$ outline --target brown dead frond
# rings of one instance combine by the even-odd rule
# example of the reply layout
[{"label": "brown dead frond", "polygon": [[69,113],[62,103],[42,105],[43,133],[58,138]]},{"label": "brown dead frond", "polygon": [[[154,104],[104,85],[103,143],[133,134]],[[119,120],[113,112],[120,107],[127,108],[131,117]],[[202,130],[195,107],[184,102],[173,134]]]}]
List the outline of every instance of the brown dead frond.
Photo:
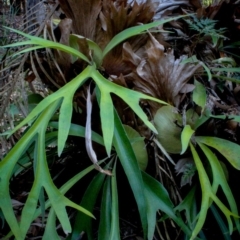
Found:
[{"label": "brown dead frond", "polygon": [[[155,12],[154,5],[151,1],[147,1],[144,3],[139,3],[135,2],[131,4],[127,1],[112,1],[110,2],[105,0],[103,3],[103,8],[100,14],[101,26],[101,30],[97,37],[97,41],[103,49],[109,41],[117,34],[126,29],[130,27],[151,22],[153,18]],[[108,75],[116,75],[125,74],[130,71],[129,67],[122,59],[123,44],[120,44],[112,50],[106,57],[103,63],[103,67]],[[132,44],[134,52],[140,50],[146,43],[147,39],[147,35],[139,35],[128,40]]]},{"label": "brown dead frond", "polygon": [[[103,0],[104,1],[94,0],[88,1],[84,0],[76,2],[74,1],[68,1],[68,2],[60,0],[59,2],[61,7],[67,18],[72,19],[72,33],[88,38],[94,41],[103,49],[110,42],[113,37],[122,31],[130,27],[151,22],[155,13],[154,5],[151,1],[147,1],[140,3],[128,1],[127,0],[121,1],[117,0],[113,1]],[[130,70],[127,65],[122,61],[122,43],[120,45],[114,48],[105,58],[102,66],[108,75],[120,75],[121,73],[125,73]],[[143,35],[130,39],[135,52],[145,44],[147,37]]]},{"label": "brown dead frond", "polygon": [[[188,57],[184,55],[177,59],[175,58],[174,53],[172,49],[170,49],[165,52],[163,47],[150,33],[150,37],[146,46],[145,47],[145,52],[144,57],[139,57],[132,49],[129,43],[124,43],[124,61],[132,68],[132,72],[128,75],[124,76],[127,82],[132,82],[134,85],[134,89],[138,90],[145,93],[149,95],[165,101],[175,106],[179,106],[181,99],[181,94],[185,94],[193,90],[193,85],[188,83],[189,80],[201,66],[199,64],[195,64],[185,63],[187,64],[180,63]],[[151,102],[150,104],[154,113],[160,105]]]},{"label": "brown dead frond", "polygon": [[81,0],[77,1],[71,0],[66,1],[64,0],[59,0],[59,3],[62,10],[66,16],[67,18],[71,19],[73,23],[73,28],[72,26],[73,33],[78,34],[87,38],[94,40],[94,38],[96,31],[96,22],[99,16],[99,14],[101,10],[102,1],[100,0]]}]

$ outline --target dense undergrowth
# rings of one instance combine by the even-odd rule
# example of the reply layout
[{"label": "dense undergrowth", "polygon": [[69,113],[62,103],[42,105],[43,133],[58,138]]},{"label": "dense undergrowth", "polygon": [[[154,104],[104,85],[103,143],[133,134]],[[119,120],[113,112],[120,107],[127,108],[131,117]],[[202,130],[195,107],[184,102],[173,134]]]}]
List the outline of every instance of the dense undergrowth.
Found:
[{"label": "dense undergrowth", "polygon": [[[210,239],[238,239],[240,231],[238,207],[239,199],[236,184],[240,171],[239,121],[239,33],[238,17],[239,3],[232,1],[228,3],[172,2],[153,3],[149,1],[104,1],[96,0],[75,2],[59,0],[59,4],[50,7],[43,24],[27,18],[18,30],[10,24],[2,28],[1,69],[1,126],[0,197],[1,239],[32,239],[36,237],[43,239]],[[223,19],[225,9],[229,14],[229,18]]]}]

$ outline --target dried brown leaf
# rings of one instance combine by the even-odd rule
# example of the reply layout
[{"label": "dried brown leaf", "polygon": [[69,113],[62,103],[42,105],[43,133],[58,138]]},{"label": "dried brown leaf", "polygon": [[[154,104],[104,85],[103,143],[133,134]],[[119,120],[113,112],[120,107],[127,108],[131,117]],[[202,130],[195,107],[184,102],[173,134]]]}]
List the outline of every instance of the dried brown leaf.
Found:
[{"label": "dried brown leaf", "polygon": [[[62,19],[58,26],[61,32],[60,43],[68,46],[69,44],[69,37],[71,32],[72,24],[72,20],[68,18]],[[58,51],[58,55],[57,60],[60,66],[65,68],[66,69],[65,71],[70,68],[71,62],[71,58],[70,54],[66,53],[62,51]]]},{"label": "dried brown leaf", "polygon": [[[169,50],[166,52],[164,52],[164,47],[149,33],[150,37],[145,49],[145,57],[140,59],[134,52],[131,48],[130,44],[126,43],[124,46],[123,58],[126,63],[132,68],[132,72],[125,76],[127,82],[132,81],[135,89],[165,101],[178,107],[180,103],[180,93],[187,93],[193,89],[193,85],[187,85],[188,81],[201,66],[188,63],[183,65],[181,62],[188,57],[186,56],[181,56],[180,58],[176,59],[174,55],[173,50]],[[154,103],[150,103],[152,107],[153,112],[155,112],[159,106]]]},{"label": "dried brown leaf", "polygon": [[73,23],[73,33],[81,35],[85,37],[93,40],[96,30],[96,22],[98,18],[99,14],[101,10],[101,0],[77,0],[79,1],[71,0],[66,1],[64,0],[59,0],[59,3],[61,8],[67,17],[68,18],[72,19]]},{"label": "dried brown leaf", "polygon": [[[102,11],[100,15],[101,29],[96,36],[96,41],[100,46],[103,49],[113,37],[117,34],[130,27],[151,22],[155,12],[153,4],[149,1],[139,4],[135,1],[132,5],[128,0],[120,1],[111,1],[103,0],[103,6]],[[112,50],[106,57],[103,62],[103,66],[106,72],[110,75],[115,75],[119,76],[121,73],[124,74],[131,72],[129,66],[124,63],[122,59],[123,44],[120,44]],[[138,51],[141,47],[145,45],[148,37],[145,35],[138,35],[140,36],[134,37],[129,40],[134,50],[134,51]]]}]

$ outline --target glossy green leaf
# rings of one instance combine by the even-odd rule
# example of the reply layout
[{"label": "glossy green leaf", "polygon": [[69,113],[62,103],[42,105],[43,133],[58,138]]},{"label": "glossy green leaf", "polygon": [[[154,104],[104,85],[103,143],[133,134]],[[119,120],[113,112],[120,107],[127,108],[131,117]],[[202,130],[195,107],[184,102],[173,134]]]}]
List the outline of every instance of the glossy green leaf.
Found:
[{"label": "glossy green leaf", "polygon": [[[213,183],[213,187],[212,187],[209,179],[202,162],[201,161],[199,156],[193,145],[190,142],[190,146],[192,153],[198,172],[202,193],[202,198],[200,210],[198,217],[197,222],[191,236],[190,240],[193,240],[198,234],[201,230],[206,219],[207,214],[209,206],[210,205],[212,200],[214,201],[224,214],[226,216],[229,226],[229,230],[232,234],[233,229],[233,225],[232,223],[231,216],[235,217],[239,217],[236,214],[231,212],[219,199],[216,195],[216,191],[217,181],[215,178],[215,183]],[[204,146],[206,148],[203,144],[199,143],[200,147],[204,150]]]},{"label": "glossy green leaf", "polygon": [[193,91],[193,95],[192,98],[195,103],[202,108],[202,113],[204,109],[206,104],[207,98],[206,90],[203,84],[202,84],[198,81],[195,78],[194,82],[195,88]]},{"label": "glossy green leaf", "polygon": [[213,137],[198,136],[195,141],[203,143],[209,146],[214,148],[224,156],[236,169],[240,170],[240,154],[239,156],[240,150],[240,146],[237,144],[224,139]]},{"label": "glossy green leaf", "polygon": [[87,78],[92,77],[99,87],[101,93],[100,102],[100,109],[101,121],[103,132],[104,145],[105,145],[108,155],[110,156],[112,141],[114,120],[113,119],[113,106],[111,98],[110,93],[113,93],[117,95],[125,101],[152,131],[156,132],[155,128],[149,120],[139,104],[140,99],[146,99],[158,102],[165,105],[165,102],[138,92],[122,87],[111,82],[106,79],[96,70],[94,66],[88,66],[86,69],[71,81],[65,85],[60,89],[54,93],[47,97],[37,105],[27,117],[17,126],[13,130],[9,132],[9,135],[21,128],[23,126],[32,122],[36,117],[39,114],[50,104],[55,101],[62,102],[62,106],[60,109],[59,127],[58,144],[58,154],[60,155],[62,152],[68,135],[70,124],[70,119],[72,111],[72,104],[71,102],[74,94],[81,84],[83,84]]},{"label": "glossy green leaf", "polygon": [[[221,187],[225,195],[230,207],[230,209],[237,217],[238,213],[238,208],[231,190],[229,185],[228,184],[223,168],[220,162],[209,148],[203,144],[200,143],[199,145],[208,159],[212,169],[213,177],[212,190],[213,188],[214,193],[217,193],[218,186],[222,186]],[[240,225],[239,218],[234,218],[234,220],[239,232],[240,232]],[[229,223],[229,230],[231,233],[231,223]]]},{"label": "glossy green leaf", "polygon": [[65,145],[68,135],[71,123],[72,113],[73,109],[72,104],[73,98],[75,91],[68,93],[68,97],[67,98],[65,97],[61,105],[59,119],[59,131],[60,129],[58,136],[58,156],[60,156],[65,146]]},{"label": "glossy green leaf", "polygon": [[[9,181],[14,167],[21,155],[26,151],[26,147],[28,147],[32,139],[36,139],[36,134],[40,132],[41,134],[42,129],[46,129],[46,120],[50,120],[48,118],[52,111],[55,111],[58,104],[55,104],[47,108],[33,125],[31,129],[28,130],[18,142],[10,151],[6,157],[0,162],[0,206],[5,216],[6,220],[11,227],[11,229],[15,235],[16,239],[24,239],[26,232],[30,225],[32,218],[26,219],[26,224],[21,228],[17,221],[14,213],[12,207],[11,198],[9,194]],[[31,196],[38,198],[41,187],[37,186],[30,191],[29,198],[31,203],[30,207],[30,211],[35,212],[36,202],[34,198],[31,200]],[[38,125],[40,120],[43,124]],[[27,208],[24,207],[23,211]]]},{"label": "glossy green leaf", "polygon": [[126,175],[136,201],[142,224],[144,235],[145,237],[147,234],[147,204],[146,200],[144,196],[144,185],[141,173],[134,153],[129,140],[122,124],[116,111],[114,113],[114,122],[115,120],[114,131],[113,144],[123,168]]},{"label": "glossy green leaf", "polygon": [[210,70],[205,63],[204,63],[200,61],[199,63],[201,64],[206,72],[208,77],[208,78],[209,83],[212,79],[212,74]]},{"label": "glossy green leaf", "polygon": [[148,239],[151,240],[153,239],[156,221],[156,212],[159,210],[167,214],[168,218],[169,217],[177,223],[186,234],[190,236],[190,231],[184,223],[182,219],[176,215],[175,214],[173,203],[172,203],[166,190],[162,185],[162,184],[152,177],[146,173],[142,172],[142,175],[144,183],[144,192],[147,203],[147,207],[148,231]]},{"label": "glossy green leaf", "polygon": [[[92,67],[90,65],[71,81],[57,91],[46,98],[41,102],[32,111],[25,120],[10,132],[11,134],[26,124],[30,124],[38,114],[42,112],[46,106],[55,101],[62,101],[62,105],[60,111],[59,127],[58,146],[58,154],[61,154],[65,145],[70,124],[69,119],[71,118],[72,108],[72,99],[77,89],[84,83],[86,79],[91,78],[95,81],[99,88],[101,93],[100,102],[100,112],[104,143],[108,156],[110,156],[111,146],[112,146],[113,128],[114,123],[113,118],[113,105],[110,93],[113,93],[117,95],[125,101],[151,130],[157,133],[157,131],[149,120],[139,104],[140,99],[145,99],[155,101],[166,105],[166,103],[157,99],[135,91],[122,87],[111,82],[100,74],[96,69],[95,63]],[[67,52],[82,59],[91,64],[86,56],[85,56],[75,49],[58,43],[21,33],[20,31],[14,30],[16,32],[30,39],[28,42],[24,42],[24,44],[30,44],[37,45],[48,48],[52,48]],[[123,36],[122,33],[118,34],[109,44],[105,50],[107,51],[123,40],[135,34],[139,31],[142,31],[165,22],[170,21],[169,19],[155,23],[155,22],[145,26],[146,25],[137,26],[137,31],[131,29],[126,32],[127,34]],[[91,42],[91,46],[96,48],[93,42]],[[9,45],[5,47],[10,47],[14,45]],[[180,18],[178,17],[173,19]]]},{"label": "glossy green leaf", "polygon": [[[91,39],[85,38],[82,36],[75,34],[71,34],[69,40],[69,45],[75,49],[79,50],[78,41],[82,39],[85,39],[87,43],[90,50],[92,50],[93,58],[93,60],[97,67],[100,67],[102,63],[103,57],[103,53],[100,47],[93,41]],[[73,61],[77,60],[76,56]]]},{"label": "glossy green leaf", "polygon": [[195,194],[196,190],[196,186],[189,191],[187,195],[177,207],[175,207],[175,211],[180,211],[178,212],[185,211],[186,218],[188,225],[192,231],[194,229],[195,221],[197,215],[196,202],[196,198]]},{"label": "glossy green leaf", "polygon": [[112,143],[114,123],[113,110],[112,100],[110,94],[113,93],[119,97],[128,104],[131,108],[145,124],[147,126],[154,132],[157,133],[157,131],[151,122],[149,121],[147,116],[142,109],[139,104],[140,99],[151,100],[163,104],[167,104],[165,102],[149,96],[123,87],[112,82],[103,77],[97,70],[92,69],[91,76],[96,83],[100,91],[99,98],[100,111],[101,121],[103,134],[104,144],[109,157],[110,154]]},{"label": "glossy green leaf", "polygon": [[127,125],[124,125],[124,128],[126,132],[131,144],[135,155],[139,165],[140,168],[143,172],[146,168],[148,163],[148,157],[146,148],[144,140],[144,138],[140,136],[140,134],[135,130],[131,127]]},{"label": "glossy green leaf", "polygon": [[77,50],[71,47],[64,45],[60,43],[51,41],[46,39],[30,35],[22,32],[18,30],[7,27],[3,27],[10,30],[29,39],[28,41],[13,43],[14,44],[5,45],[6,48],[20,46],[32,45],[36,45],[36,46],[32,48],[32,47],[26,49],[23,51],[28,52],[36,49],[45,48],[50,48],[60,50],[67,53],[71,54],[85,61],[90,64],[92,64],[91,63],[86,56]]},{"label": "glossy green leaf", "polygon": [[[87,62],[90,65],[71,81],[54,93],[42,100],[20,124],[8,133],[11,134],[27,124],[32,125],[19,141],[16,145],[0,163],[0,206],[13,233],[17,239],[24,239],[31,222],[41,213],[41,209],[37,207],[41,189],[44,188],[49,199],[45,202],[45,208],[51,208],[52,213],[49,224],[51,228],[55,221],[54,217],[57,217],[66,234],[72,231],[66,208],[68,206],[73,207],[92,217],[91,213],[82,207],[72,202],[64,196],[64,192],[73,185],[79,177],[73,179],[60,189],[55,186],[52,179],[48,168],[45,148],[46,140],[46,131],[48,123],[60,106],[60,112],[58,126],[58,132],[52,135],[53,140],[56,136],[58,140],[58,154],[60,155],[64,149],[67,137],[71,134],[72,99],[76,91],[87,79],[92,78],[98,86],[100,90],[100,111],[104,142],[108,155],[110,155],[112,140],[128,178],[130,184],[137,202],[142,222],[145,236],[147,232],[146,200],[144,196],[143,183],[142,177],[133,151],[125,132],[117,115],[113,110],[111,95],[113,93],[123,99],[149,128],[157,134],[157,131],[139,105],[140,98],[155,101],[164,104],[164,102],[141,93],[118,86],[102,76],[96,69],[96,63],[92,64],[87,57],[74,48],[40,38],[28,35],[16,30],[11,30],[29,39],[29,40],[8,45],[5,47],[14,47],[26,45],[34,46],[17,53],[19,54],[42,48],[53,48],[73,55]],[[33,156],[34,160],[34,170],[35,178],[25,205],[22,212],[20,224],[17,221],[12,208],[8,185],[12,171],[18,160],[33,142],[35,145]],[[119,43],[131,36],[139,34],[148,29],[180,17],[168,19],[161,21],[135,27],[121,33],[112,39],[104,51],[103,57]],[[112,191],[115,191],[112,197],[116,197],[116,183],[112,181]],[[97,49],[94,42],[88,42],[91,50]],[[74,133],[81,136],[83,128],[79,133]],[[112,201],[113,204],[117,205],[116,199]],[[95,196],[91,196],[92,205]],[[100,137],[95,137],[101,142]]]},{"label": "glossy green leaf", "polygon": [[120,240],[119,222],[119,217],[118,200],[117,182],[116,177],[116,161],[113,168],[113,175],[111,178],[111,188],[112,198],[112,202],[111,207],[112,205],[111,212],[111,225],[110,236],[106,239],[113,240]]},{"label": "glossy green leaf", "polygon": [[70,120],[69,116],[71,116],[67,113],[65,117],[64,115],[67,111],[71,113],[72,109],[67,109],[68,106],[72,106],[71,103],[73,95],[80,85],[84,83],[87,78],[89,77],[91,70],[92,70],[96,69],[93,67],[89,67],[84,70],[77,76],[71,81],[65,85],[57,91],[45,98],[36,106],[24,120],[11,131],[8,134],[10,135],[25,125],[30,123],[48,106],[52,103],[54,102],[58,102],[59,104],[63,102],[63,106],[62,113],[60,110],[59,126],[60,124],[61,128],[59,128],[58,143],[58,150],[59,156],[63,150],[68,135],[70,124]]},{"label": "glossy green leaf", "polygon": [[[81,202],[80,205],[87,209],[91,212],[93,212],[94,207],[99,193],[103,184],[106,175],[102,174],[103,173],[98,173],[91,182],[88,186],[87,190],[85,192]],[[87,239],[91,240],[93,238],[92,223],[92,219],[86,215],[81,213],[79,211],[75,219],[75,222],[71,236],[72,237],[68,238],[72,240],[77,239],[83,230],[87,235]]]},{"label": "glossy green leaf", "polygon": [[158,140],[167,152],[172,153],[180,153],[182,149],[181,141],[182,123],[182,119],[180,115],[174,107],[170,106],[162,106],[156,113],[154,117],[154,123],[156,128],[158,132],[158,135],[156,136]]},{"label": "glossy green leaf", "polygon": [[206,108],[205,109],[203,113],[195,122],[193,126],[193,130],[194,128],[195,130],[202,125],[207,121],[210,119],[210,110]]},{"label": "glossy green leaf", "polygon": [[53,209],[52,207],[48,215],[47,222],[42,240],[47,240],[52,239],[57,240],[61,240],[61,239],[58,234],[56,230],[56,216]]},{"label": "glossy green leaf", "polygon": [[[72,187],[82,178],[90,172],[95,169],[93,165],[91,165],[79,173],[77,174],[65,183],[59,190],[62,194],[64,194]],[[36,219],[40,214],[41,209],[39,207],[35,212],[33,220],[34,219]],[[48,200],[45,205],[47,210],[51,205],[50,201]],[[103,163],[106,159],[99,161],[99,164]],[[53,223],[53,220],[51,220],[51,227]],[[52,211],[53,208],[52,207],[50,211]],[[53,214],[52,218],[54,216]]]},{"label": "glossy green leaf", "polygon": [[186,113],[186,124],[190,125],[193,130],[194,128],[196,122],[196,120],[197,122],[200,117],[199,116],[193,108],[191,108],[187,110]]},{"label": "glossy green leaf", "polygon": [[112,205],[111,186],[111,178],[107,178],[105,182],[104,183],[102,195],[101,208],[100,221],[98,231],[98,240],[104,240],[109,239],[111,228],[111,219]]},{"label": "glossy green leaf", "polygon": [[155,21],[151,23],[138,26],[131,27],[127,29],[124,30],[112,38],[112,39],[105,48],[103,52],[103,57],[104,57],[116,46],[120,43],[129,38],[143,33],[149,29],[155,27],[159,27],[157,26],[162,25],[165,23],[185,17],[183,14],[182,16],[180,16],[164,19],[159,21]]},{"label": "glossy green leaf", "polygon": [[[45,134],[48,122],[53,114],[59,106],[59,102],[56,101],[48,106],[40,115],[29,129],[7,155],[4,160],[0,162],[0,174],[1,178],[0,185],[0,206],[13,233],[17,239],[24,239],[32,221],[34,220],[34,214],[36,210],[41,189],[44,188],[48,196],[54,210],[63,228],[66,233],[71,231],[71,227],[68,216],[66,212],[66,206],[70,206],[82,211],[92,217],[92,214],[69,200],[65,197],[63,195],[54,185],[50,175],[46,160],[45,141]],[[30,191],[22,212],[22,217],[20,223],[18,224],[12,208],[11,199],[9,193],[9,180],[13,169],[20,156],[28,149],[25,148],[35,140],[36,142],[34,153],[35,179],[31,191]],[[41,208],[39,213],[41,213]]]},{"label": "glossy green leaf", "polygon": [[[82,178],[90,172],[95,169],[93,165],[91,166],[90,166],[85,169],[77,174],[65,183],[59,190],[62,194],[64,194],[72,187]],[[50,229],[54,226],[54,230],[57,227],[53,225],[56,224],[55,218],[56,216],[53,211],[53,208],[50,209],[50,214],[53,214],[49,216],[51,218],[47,220],[50,221],[49,225],[46,226],[46,230],[44,231],[47,231],[46,236],[45,234],[43,235],[47,237],[46,238],[46,239],[50,239],[48,237],[52,235],[52,236],[56,236],[51,234],[56,234],[53,229]],[[39,207],[35,212],[33,220],[34,219],[36,219],[40,214],[41,209]],[[48,200],[45,205],[45,209],[49,208],[51,205],[50,201]],[[99,164],[103,163],[106,159],[99,161]]]},{"label": "glossy green leaf", "polygon": [[[105,89],[106,87],[109,97],[111,91],[124,98],[148,126],[155,130],[154,126],[148,121],[147,117],[139,105],[140,98],[148,99],[164,103],[161,101],[140,93],[130,90],[124,88],[114,84],[102,77],[100,73],[96,71],[95,67],[89,66],[80,74],[74,79],[63,87],[40,102],[24,120],[15,128],[10,133],[10,134],[28,123],[32,123],[37,118],[33,125],[29,129],[29,134],[25,134],[23,138],[19,143],[22,143],[20,150],[25,151],[35,138],[37,136],[37,141],[35,153],[35,166],[37,175],[39,178],[35,179],[34,186],[30,200],[26,204],[26,209],[30,208],[33,213],[36,206],[36,200],[39,195],[39,190],[42,185],[51,199],[51,203],[66,233],[71,232],[71,227],[67,215],[65,207],[68,206],[74,207],[83,212],[90,214],[82,208],[63,197],[53,184],[46,164],[45,147],[45,133],[48,122],[56,110],[57,109],[50,106],[59,106],[62,102],[66,101],[63,106],[62,115],[70,104],[70,100],[76,90],[87,78],[92,76],[97,83],[104,87],[101,89],[105,95],[103,96],[107,96]],[[24,220],[22,220],[22,224],[23,234],[20,230],[13,213],[11,214],[10,199],[9,195],[5,191],[4,195],[8,199],[9,203],[5,202],[3,197],[2,204],[8,206],[8,221],[17,237],[25,234],[32,219],[28,211],[23,211]],[[64,116],[59,118],[59,126],[63,126],[64,128],[59,127],[58,138],[58,152],[61,153],[65,145],[66,139],[69,133],[70,125],[68,121],[70,115],[68,114],[66,119]],[[107,146],[110,153],[111,145],[111,141],[107,141],[108,133],[108,128],[103,128],[105,144],[108,143]],[[18,144],[16,147],[5,159],[11,158],[11,153],[17,156],[22,156],[16,151]],[[45,114],[45,109],[49,108],[52,110],[50,115]],[[4,184],[8,184],[9,178],[5,177]],[[107,106],[109,106],[110,97],[107,98]],[[102,120],[103,122],[108,115],[104,115]],[[105,108],[106,104],[104,101],[102,103]],[[42,118],[37,117],[41,113]],[[17,163],[13,162],[13,167]],[[105,112],[109,111],[106,107]],[[9,174],[9,170],[5,171]],[[138,203],[143,202],[139,200]],[[62,123],[68,123],[65,125]]]},{"label": "glossy green leaf", "polygon": [[191,138],[194,133],[194,129],[193,131],[190,125],[186,125],[183,129],[182,134],[181,132],[181,137],[182,149],[181,154],[182,154],[187,150],[189,143],[189,142]]}]

